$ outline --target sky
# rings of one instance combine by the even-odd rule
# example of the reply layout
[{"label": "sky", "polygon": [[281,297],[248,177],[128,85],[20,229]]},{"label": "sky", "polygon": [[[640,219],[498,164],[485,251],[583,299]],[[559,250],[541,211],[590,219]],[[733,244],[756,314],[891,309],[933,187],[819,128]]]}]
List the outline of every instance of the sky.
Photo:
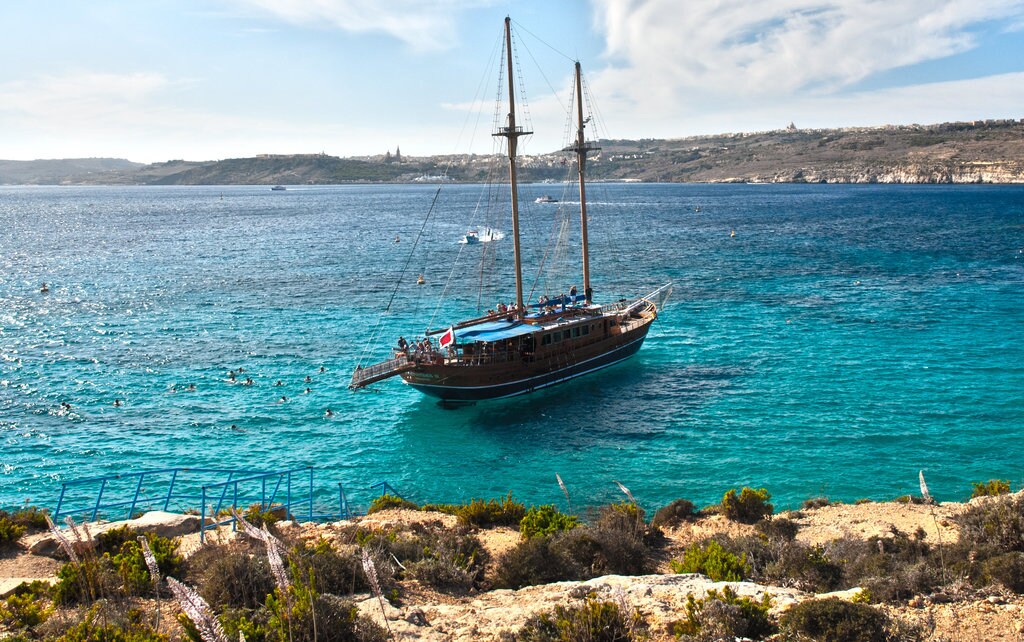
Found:
[{"label": "sky", "polygon": [[597,134],[611,138],[667,138],[782,129],[792,122],[801,129],[1024,118],[1024,0],[377,0],[1,0],[0,5],[0,159],[112,157],[142,162],[236,158],[260,154],[321,153],[342,157],[382,154],[399,146],[406,156],[492,151],[490,106],[482,123],[474,107],[492,104],[497,93],[496,61],[504,17],[510,15],[533,136],[521,143],[522,153],[547,153],[564,145],[572,61],[580,59],[596,107]]}]

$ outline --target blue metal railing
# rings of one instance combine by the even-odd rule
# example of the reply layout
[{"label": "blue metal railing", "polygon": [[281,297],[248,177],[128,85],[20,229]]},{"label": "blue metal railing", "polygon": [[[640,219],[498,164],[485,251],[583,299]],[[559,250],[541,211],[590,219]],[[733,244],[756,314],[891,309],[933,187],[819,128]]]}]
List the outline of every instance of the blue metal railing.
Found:
[{"label": "blue metal railing", "polygon": [[[67,515],[81,514],[83,519],[94,521],[99,517],[131,519],[138,511],[156,509],[181,512],[198,511],[201,519],[200,537],[204,540],[206,530],[229,524],[236,529],[235,517],[226,515],[228,507],[239,509],[250,506],[258,506],[260,511],[281,508],[291,518],[305,518],[311,521],[350,518],[353,514],[344,486],[338,482],[338,512],[316,512],[313,466],[289,470],[267,471],[196,468],[166,468],[94,477],[64,482],[53,515],[54,522]],[[372,485],[370,490],[381,489],[381,493],[400,496],[390,484],[384,481]]]},{"label": "blue metal railing", "polygon": [[[226,475],[230,477],[237,474],[263,474],[263,471],[196,468],[165,468],[129,473],[123,473],[62,482],[60,496],[53,514],[54,521],[58,521],[60,517],[79,513],[92,515],[88,519],[95,520],[101,513],[105,516],[113,515],[115,510],[126,508],[125,519],[131,518],[137,510],[158,508],[168,511],[174,502],[174,508],[196,508],[198,501],[195,488],[185,483],[186,490],[182,493],[179,478],[180,473],[189,473],[208,477],[212,475]],[[99,487],[95,491],[95,499],[84,506],[74,505],[69,508],[66,503],[69,499],[69,490],[73,495],[76,489],[81,489],[80,493],[87,493],[90,485]],[[114,490],[121,498],[127,493],[131,493],[131,499],[103,502],[109,486],[119,486]],[[153,495],[145,485],[147,481],[153,484],[167,484],[166,491]]]},{"label": "blue metal railing", "polygon": [[381,489],[381,496],[386,495],[391,495],[400,499],[405,499],[386,481],[381,481],[371,486],[371,490],[379,488]]}]

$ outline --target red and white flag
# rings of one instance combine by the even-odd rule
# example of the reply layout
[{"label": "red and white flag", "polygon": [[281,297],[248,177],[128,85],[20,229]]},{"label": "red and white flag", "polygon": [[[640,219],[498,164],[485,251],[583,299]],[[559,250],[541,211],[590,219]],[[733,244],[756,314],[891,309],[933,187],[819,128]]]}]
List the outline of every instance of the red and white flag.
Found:
[{"label": "red and white flag", "polygon": [[454,343],[455,337],[454,330],[451,326],[439,339],[439,345],[441,348],[445,348]]}]

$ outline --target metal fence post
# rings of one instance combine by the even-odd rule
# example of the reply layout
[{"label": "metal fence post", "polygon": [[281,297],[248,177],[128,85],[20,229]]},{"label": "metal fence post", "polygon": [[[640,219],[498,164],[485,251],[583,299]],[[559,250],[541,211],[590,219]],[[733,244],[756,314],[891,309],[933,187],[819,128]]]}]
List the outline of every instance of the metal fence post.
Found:
[{"label": "metal fence post", "polygon": [[205,544],[206,514],[206,489],[205,485],[201,487],[201,511],[200,538],[201,544]]},{"label": "metal fence post", "polygon": [[168,511],[170,501],[172,496],[172,493],[178,471],[178,469],[175,469],[172,474],[168,489],[167,495],[165,501],[164,507],[164,511]]},{"label": "metal fence post", "polygon": [[102,496],[104,491],[107,479],[103,479],[101,483],[100,489],[98,493],[96,503],[92,515],[92,521],[96,522],[96,519],[101,503]]},{"label": "metal fence post", "polygon": [[136,487],[134,496],[130,507],[127,514],[127,519],[132,519],[138,500],[141,489],[145,476],[145,471],[139,475],[139,479]]}]

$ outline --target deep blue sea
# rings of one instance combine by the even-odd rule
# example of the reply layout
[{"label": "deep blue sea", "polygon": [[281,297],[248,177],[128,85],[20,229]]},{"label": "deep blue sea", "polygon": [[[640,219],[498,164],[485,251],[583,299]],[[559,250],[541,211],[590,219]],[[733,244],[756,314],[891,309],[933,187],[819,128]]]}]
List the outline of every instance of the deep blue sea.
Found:
[{"label": "deep blue sea", "polygon": [[[639,355],[623,364],[538,394],[447,410],[394,379],[353,394],[346,387],[359,355],[381,357],[395,337],[446,325],[478,306],[493,307],[500,287],[511,301],[511,239],[470,247],[456,243],[469,225],[480,225],[476,186],[445,186],[428,221],[435,185],[298,187],[277,193],[263,187],[0,187],[0,506],[54,505],[63,480],[176,466],[266,469],[314,466],[319,499],[328,504],[341,481],[355,505],[367,505],[371,484],[384,479],[413,501],[459,501],[512,494],[528,503],[565,503],[554,474],[561,475],[577,507],[621,500],[618,480],[649,510],[681,497],[709,505],[734,486],[766,486],[779,507],[795,507],[808,497],[887,499],[918,491],[918,470],[940,500],[965,499],[973,482],[998,478],[1024,483],[1024,186],[851,186],[606,184],[591,187],[592,270],[597,300],[643,293],[671,279],[676,289]],[[573,272],[532,285],[536,266],[571,265],[577,257],[542,250],[560,233],[557,206],[532,203],[543,192],[570,200],[557,184],[524,186],[524,274],[529,290],[556,295],[581,279]],[[255,385],[232,384],[226,374],[240,367]],[[379,341],[366,348],[394,295]]]}]

